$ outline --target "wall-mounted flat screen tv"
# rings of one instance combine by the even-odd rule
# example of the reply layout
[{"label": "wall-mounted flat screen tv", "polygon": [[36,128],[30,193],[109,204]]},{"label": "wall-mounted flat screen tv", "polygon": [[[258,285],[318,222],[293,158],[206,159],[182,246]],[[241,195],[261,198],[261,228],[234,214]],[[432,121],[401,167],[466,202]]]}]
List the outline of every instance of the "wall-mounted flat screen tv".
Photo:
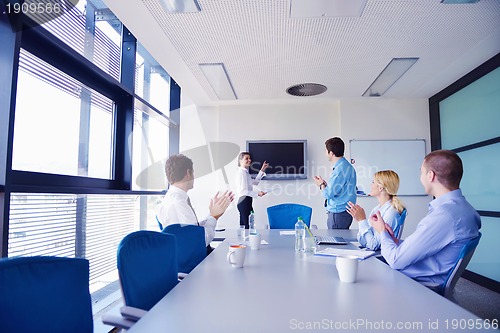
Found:
[{"label": "wall-mounted flat screen tv", "polygon": [[252,164],[249,171],[251,175],[257,175],[264,161],[268,162],[269,166],[266,170],[266,177],[263,179],[274,180],[307,179],[307,140],[251,140],[247,142],[247,151],[252,155]]}]

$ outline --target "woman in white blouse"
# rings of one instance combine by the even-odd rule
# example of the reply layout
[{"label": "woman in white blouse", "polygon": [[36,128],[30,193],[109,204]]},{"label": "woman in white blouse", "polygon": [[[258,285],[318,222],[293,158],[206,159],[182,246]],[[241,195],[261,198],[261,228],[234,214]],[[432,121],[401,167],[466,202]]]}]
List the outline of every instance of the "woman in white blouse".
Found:
[{"label": "woman in white blouse", "polygon": [[[378,204],[370,213],[369,217],[374,216],[378,210],[386,223],[386,227],[390,233],[395,230],[402,213],[405,208],[396,194],[399,187],[399,177],[396,172],[389,170],[386,170],[375,173],[371,188],[369,195],[377,198]],[[375,232],[366,217],[366,214],[363,208],[356,204],[349,202],[347,211],[351,216],[358,221],[359,229],[357,236],[358,241],[362,246],[372,250],[378,250],[380,247],[380,241],[379,234]]]},{"label": "woman in white blouse", "polygon": [[267,192],[253,190],[253,186],[258,184],[262,178],[266,175],[264,171],[266,170],[269,165],[265,160],[256,178],[252,180],[249,169],[252,163],[250,152],[241,152],[238,157],[238,169],[236,175],[236,194],[238,197],[238,202],[237,207],[240,214],[240,225],[244,225],[247,230],[249,227],[249,223],[248,219],[251,211],[253,211],[252,203],[254,197],[263,197]]}]

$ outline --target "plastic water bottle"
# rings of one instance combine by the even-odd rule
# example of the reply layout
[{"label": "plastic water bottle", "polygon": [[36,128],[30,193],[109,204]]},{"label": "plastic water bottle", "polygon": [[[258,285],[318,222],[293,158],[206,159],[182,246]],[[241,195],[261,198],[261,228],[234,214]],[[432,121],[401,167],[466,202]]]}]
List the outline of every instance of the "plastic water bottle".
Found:
[{"label": "plastic water bottle", "polygon": [[295,251],[298,252],[305,252],[305,224],[303,221],[302,217],[298,217],[298,219],[295,225]]},{"label": "plastic water bottle", "polygon": [[257,232],[255,228],[255,218],[254,213],[255,212],[251,211],[249,217],[249,234],[257,234]]}]

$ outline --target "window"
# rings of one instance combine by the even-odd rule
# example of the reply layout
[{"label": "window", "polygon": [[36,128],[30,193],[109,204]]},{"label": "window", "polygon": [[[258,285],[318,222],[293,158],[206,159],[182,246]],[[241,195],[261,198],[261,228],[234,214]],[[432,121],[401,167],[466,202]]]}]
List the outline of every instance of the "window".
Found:
[{"label": "window", "polygon": [[13,169],[19,170],[78,176],[88,176],[97,178],[112,179],[112,151],[114,103],[109,99],[78,82],[77,80],[58,70],[23,49],[20,54],[14,136]]},{"label": "window", "polygon": [[[9,149],[0,149],[0,161],[9,161],[12,154],[12,168],[1,168],[0,179],[10,179],[9,184],[1,183],[0,209],[6,213],[0,215],[0,224],[9,227],[0,229],[0,242],[3,256],[50,255],[87,258],[90,262],[90,287],[94,301],[117,290],[116,253],[118,243],[126,234],[139,229],[158,230],[154,209],[162,199],[165,186],[162,166],[169,149],[169,132],[170,77],[142,47],[138,46],[138,63],[121,62],[122,32],[128,37],[127,50],[135,51],[134,39],[100,0],[74,1],[77,5],[53,20],[43,20],[18,35],[7,20],[0,21],[0,39],[11,48],[0,48],[4,67],[12,66],[13,71],[0,71],[0,78],[5,85],[17,87],[15,106],[3,99],[2,110],[7,110],[8,117],[2,119],[14,119],[14,126],[0,136],[1,146]],[[140,96],[132,94],[132,78],[140,88]],[[151,178],[150,170],[162,171],[160,178]],[[139,80],[136,65],[144,68]],[[30,17],[23,16],[24,24],[31,24]],[[145,174],[148,182],[142,184],[140,176]],[[19,67],[17,61],[15,54],[19,54]],[[28,5],[35,0],[27,0]]]},{"label": "window", "polygon": [[[9,236],[9,256],[24,256],[43,255],[87,258],[90,262],[90,286],[91,292],[97,291],[111,281],[117,280],[116,269],[116,253],[118,244],[124,236],[140,227],[140,215],[145,212],[148,223],[142,229],[158,230],[155,218],[155,207],[162,198],[158,195],[90,195],[60,194],[12,193],[10,205]],[[141,210],[141,201],[146,202],[146,208]]]},{"label": "window", "polygon": [[[56,37],[92,62],[105,72],[109,74],[118,81],[120,77],[120,54],[121,34],[122,24],[110,10],[106,7],[102,1],[82,0],[78,1],[72,0],[66,3],[77,4],[69,8],[65,8],[61,10],[62,15],[55,15],[49,16],[36,13],[27,15],[35,21],[41,23],[44,28]],[[26,0],[27,4],[38,4],[39,1],[33,0]],[[56,1],[52,1],[59,6],[64,2]]]}]

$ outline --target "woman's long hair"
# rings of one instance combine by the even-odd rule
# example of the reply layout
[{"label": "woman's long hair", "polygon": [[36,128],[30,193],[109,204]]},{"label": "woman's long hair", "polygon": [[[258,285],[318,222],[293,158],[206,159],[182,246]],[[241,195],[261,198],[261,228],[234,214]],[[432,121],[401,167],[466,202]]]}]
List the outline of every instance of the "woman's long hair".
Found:
[{"label": "woman's long hair", "polygon": [[392,206],[401,214],[405,208],[403,204],[397,195],[397,192],[399,188],[399,177],[397,173],[391,170],[382,170],[384,171],[379,171],[374,175],[374,179],[377,183],[381,185],[388,194],[392,201]]}]

